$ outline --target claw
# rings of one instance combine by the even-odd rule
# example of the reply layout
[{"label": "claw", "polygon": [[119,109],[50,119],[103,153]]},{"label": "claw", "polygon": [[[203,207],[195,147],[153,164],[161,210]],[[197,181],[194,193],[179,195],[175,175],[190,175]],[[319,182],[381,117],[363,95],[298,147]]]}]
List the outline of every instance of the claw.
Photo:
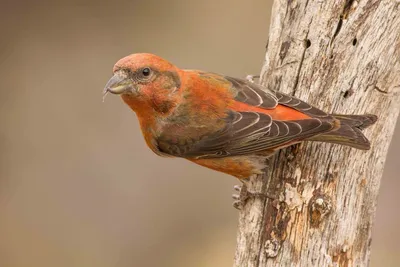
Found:
[{"label": "claw", "polygon": [[239,210],[241,210],[246,202],[249,196],[248,195],[247,189],[246,185],[242,184],[244,185],[236,185],[234,186],[234,190],[238,192],[238,194],[233,194],[232,196],[233,200],[234,198],[233,207]]},{"label": "claw", "polygon": [[234,201],[232,204],[234,208],[238,209],[239,210],[243,209],[242,208],[242,204],[241,201]]},{"label": "claw", "polygon": [[259,79],[260,77],[260,75],[247,75],[246,78],[246,80],[252,83],[254,83],[254,79]]}]

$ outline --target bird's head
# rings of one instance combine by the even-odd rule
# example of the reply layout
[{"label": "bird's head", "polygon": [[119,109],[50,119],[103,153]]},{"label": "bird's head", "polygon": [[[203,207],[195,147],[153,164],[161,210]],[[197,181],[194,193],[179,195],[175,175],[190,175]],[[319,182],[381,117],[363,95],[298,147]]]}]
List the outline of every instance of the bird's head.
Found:
[{"label": "bird's head", "polygon": [[179,69],[167,61],[153,54],[141,53],[130,55],[119,60],[115,65],[113,69],[114,75],[107,83],[104,89],[104,94],[111,93],[121,95],[124,100],[131,108],[136,109],[134,106],[138,104],[146,104],[150,105],[157,110],[164,112],[168,111],[173,105],[173,103],[181,86],[181,81],[179,73]]}]

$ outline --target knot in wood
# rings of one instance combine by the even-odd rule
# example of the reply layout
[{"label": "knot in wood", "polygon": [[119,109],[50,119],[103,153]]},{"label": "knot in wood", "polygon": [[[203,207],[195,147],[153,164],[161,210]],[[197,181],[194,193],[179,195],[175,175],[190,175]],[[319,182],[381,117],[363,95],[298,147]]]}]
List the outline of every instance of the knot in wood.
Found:
[{"label": "knot in wood", "polygon": [[276,257],[277,256],[281,246],[280,241],[279,241],[276,239],[270,239],[265,242],[265,248],[266,256],[270,258]]},{"label": "knot in wood", "polygon": [[332,207],[331,198],[330,200],[329,196],[323,195],[317,195],[312,197],[309,203],[309,207],[310,223],[312,227],[319,227],[321,223],[331,211]]}]

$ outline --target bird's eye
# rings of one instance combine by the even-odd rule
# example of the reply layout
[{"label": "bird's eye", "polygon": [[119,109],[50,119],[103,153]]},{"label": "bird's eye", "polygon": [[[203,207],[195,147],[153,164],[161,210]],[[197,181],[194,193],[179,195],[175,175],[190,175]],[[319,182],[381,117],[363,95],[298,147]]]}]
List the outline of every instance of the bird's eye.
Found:
[{"label": "bird's eye", "polygon": [[142,71],[143,76],[148,77],[151,73],[151,72],[150,68],[144,68]]}]

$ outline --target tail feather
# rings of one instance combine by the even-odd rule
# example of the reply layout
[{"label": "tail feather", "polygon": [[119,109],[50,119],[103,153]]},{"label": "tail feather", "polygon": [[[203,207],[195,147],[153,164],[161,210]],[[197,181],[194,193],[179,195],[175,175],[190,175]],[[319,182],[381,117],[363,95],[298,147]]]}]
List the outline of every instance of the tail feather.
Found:
[{"label": "tail feather", "polygon": [[350,126],[352,127],[356,127],[361,130],[362,130],[374,124],[377,120],[377,116],[375,115],[370,114],[360,115],[347,115],[335,114],[331,114],[334,118],[338,119],[341,123],[341,124],[345,124]]},{"label": "tail feather", "polygon": [[363,115],[348,115],[332,114],[333,117],[339,121],[339,127],[331,132],[313,137],[307,140],[309,140],[340,144],[352,147],[359,149],[366,150],[370,149],[370,141],[366,138],[362,132],[362,130],[374,124],[377,120],[377,116],[369,114]]}]

